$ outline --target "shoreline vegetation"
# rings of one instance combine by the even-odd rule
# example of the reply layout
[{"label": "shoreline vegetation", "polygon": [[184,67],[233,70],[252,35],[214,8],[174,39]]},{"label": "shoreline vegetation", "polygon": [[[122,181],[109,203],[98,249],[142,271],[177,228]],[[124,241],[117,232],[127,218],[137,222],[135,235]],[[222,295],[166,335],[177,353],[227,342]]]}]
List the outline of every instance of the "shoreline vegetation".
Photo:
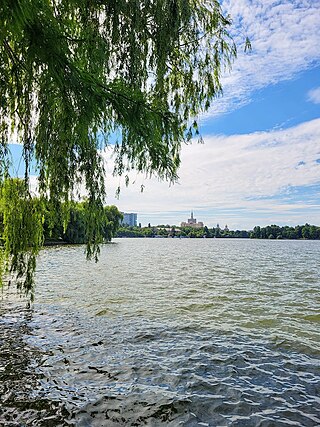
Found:
[{"label": "shoreline vegetation", "polygon": [[[69,208],[67,220],[65,218],[63,205],[58,211],[56,215],[52,217],[52,211],[48,210],[45,210],[43,229],[44,246],[51,246],[63,244],[85,244],[87,241],[87,233],[86,235],[87,224],[90,219],[87,215],[85,204],[85,202],[73,202]],[[100,215],[100,243],[110,242],[115,235],[120,226],[120,222],[122,219],[122,215],[116,206],[112,205],[104,207]]]},{"label": "shoreline vegetation", "polygon": [[272,225],[264,227],[256,226],[251,230],[229,230],[226,226],[223,230],[219,227],[208,228],[207,226],[197,228],[191,227],[180,227],[165,225],[151,226],[150,223],[148,227],[140,227],[120,226],[114,237],[130,237],[134,238],[138,237],[159,238],[240,238],[263,239],[308,240],[320,240],[320,227],[314,225],[306,224],[302,226],[298,225],[294,227],[288,226],[284,226]]},{"label": "shoreline vegetation", "polygon": [[[121,238],[125,237],[130,238],[235,238],[301,240],[320,240],[320,226],[311,225],[307,223],[305,225],[287,226],[269,225],[264,227],[256,226],[251,230],[231,230],[226,226],[220,229],[219,225],[211,228],[206,226],[201,227],[183,226],[165,224],[153,226],[149,223],[146,227],[122,224],[123,216],[116,206],[104,206],[100,221],[100,227],[101,243],[109,242],[115,237]],[[82,244],[86,243],[86,228],[88,220],[84,202],[71,202],[65,215],[66,208],[63,204],[56,211],[54,216],[49,206],[45,206],[43,218],[43,246],[52,246],[70,244]]]},{"label": "shoreline vegetation", "polygon": [[[287,226],[269,225],[264,227],[256,226],[251,230],[230,230],[227,226],[220,228],[219,226],[210,228],[206,226],[202,227],[180,226],[165,224],[154,226],[149,223],[147,227],[135,226],[131,226],[121,223],[123,216],[116,206],[104,206],[101,222],[101,235],[103,239],[100,243],[109,242],[115,237],[121,238],[125,237],[132,238],[231,238],[301,240],[320,240],[320,226],[311,225],[307,223],[305,225]],[[44,234],[44,246],[51,246],[69,244],[84,244],[86,241],[86,224],[87,220],[85,207],[83,202],[73,202],[70,207],[67,223],[64,222],[63,205],[59,211],[59,213],[53,217],[49,209],[45,211],[43,228]]]}]

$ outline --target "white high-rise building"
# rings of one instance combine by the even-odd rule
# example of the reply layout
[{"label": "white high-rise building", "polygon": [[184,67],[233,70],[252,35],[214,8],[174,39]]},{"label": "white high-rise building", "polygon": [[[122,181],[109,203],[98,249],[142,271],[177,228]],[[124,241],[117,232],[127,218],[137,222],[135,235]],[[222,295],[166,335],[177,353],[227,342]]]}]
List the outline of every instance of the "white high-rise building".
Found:
[{"label": "white high-rise building", "polygon": [[121,223],[130,226],[137,226],[137,213],[126,213],[122,212],[123,216],[123,219]]}]

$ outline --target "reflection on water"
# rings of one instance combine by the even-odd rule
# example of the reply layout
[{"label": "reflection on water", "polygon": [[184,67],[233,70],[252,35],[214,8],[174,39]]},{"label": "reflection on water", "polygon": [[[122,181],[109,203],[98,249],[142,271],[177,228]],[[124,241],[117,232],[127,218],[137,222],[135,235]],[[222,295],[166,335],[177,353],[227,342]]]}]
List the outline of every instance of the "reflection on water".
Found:
[{"label": "reflection on water", "polygon": [[1,398],[0,425],[54,426],[59,425],[94,426],[275,426],[320,426],[320,406],[319,275],[320,242],[293,242],[204,239],[119,239],[113,244],[103,246],[100,263],[92,264],[85,261],[82,247],[51,248],[43,252],[38,266],[36,300],[32,311],[24,310],[21,302],[6,294],[1,303],[0,358]]}]

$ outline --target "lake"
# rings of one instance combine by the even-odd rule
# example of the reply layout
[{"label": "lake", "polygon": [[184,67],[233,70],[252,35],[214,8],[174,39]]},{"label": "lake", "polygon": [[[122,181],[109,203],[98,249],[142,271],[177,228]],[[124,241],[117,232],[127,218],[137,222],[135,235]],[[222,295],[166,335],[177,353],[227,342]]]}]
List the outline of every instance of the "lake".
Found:
[{"label": "lake", "polygon": [[39,258],[36,276],[36,298],[32,309],[26,309],[24,300],[16,296],[14,288],[3,291],[0,307],[0,425],[11,426],[170,426],[320,426],[320,241],[280,241],[229,239],[115,239],[113,243],[101,246],[100,262],[86,262],[83,246],[66,246],[43,249]]}]

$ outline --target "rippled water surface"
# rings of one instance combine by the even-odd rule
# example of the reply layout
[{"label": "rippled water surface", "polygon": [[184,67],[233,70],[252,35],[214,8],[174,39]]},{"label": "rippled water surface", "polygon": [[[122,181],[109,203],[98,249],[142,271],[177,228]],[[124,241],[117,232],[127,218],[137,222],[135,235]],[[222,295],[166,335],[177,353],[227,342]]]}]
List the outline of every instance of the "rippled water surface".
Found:
[{"label": "rippled water surface", "polygon": [[32,310],[25,309],[25,302],[15,296],[13,290],[3,292],[0,309],[0,425],[11,426],[144,426],[320,426],[320,420],[320,241],[276,241],[204,239],[118,239],[113,243],[102,247],[100,261],[96,264],[85,261],[84,247],[57,247],[44,250],[39,259],[36,283],[36,299]]}]

